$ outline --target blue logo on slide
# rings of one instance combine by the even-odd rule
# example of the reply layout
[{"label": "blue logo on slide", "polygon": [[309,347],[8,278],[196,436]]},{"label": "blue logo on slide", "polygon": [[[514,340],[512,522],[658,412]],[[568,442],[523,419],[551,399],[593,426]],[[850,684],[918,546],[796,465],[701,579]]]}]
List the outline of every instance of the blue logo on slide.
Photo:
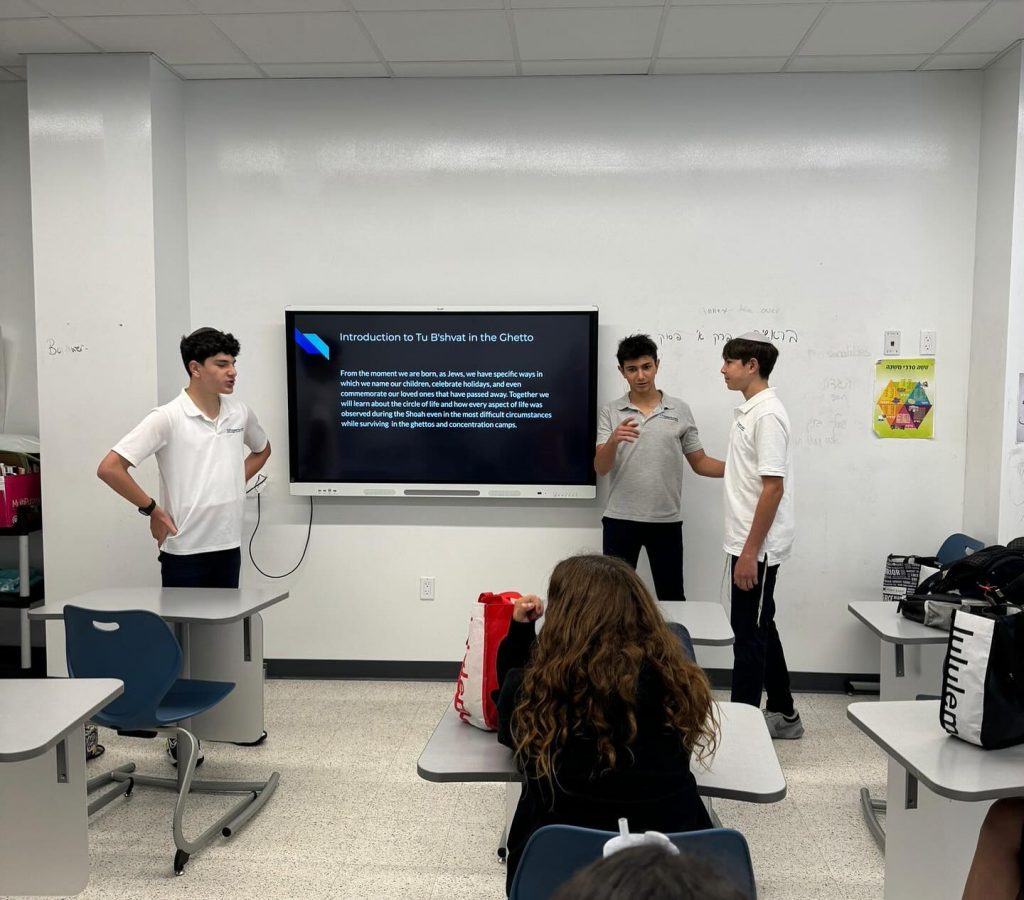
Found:
[{"label": "blue logo on slide", "polygon": [[294,331],[294,337],[296,342],[307,354],[314,355],[319,354],[329,361],[330,357],[330,351],[328,347],[320,337],[313,333],[302,333],[297,327]]}]

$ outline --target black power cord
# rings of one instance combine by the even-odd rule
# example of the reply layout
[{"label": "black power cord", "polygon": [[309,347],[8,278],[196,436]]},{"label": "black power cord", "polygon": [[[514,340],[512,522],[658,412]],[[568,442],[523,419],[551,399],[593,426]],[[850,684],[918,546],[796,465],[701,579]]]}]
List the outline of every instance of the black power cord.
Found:
[{"label": "black power cord", "polygon": [[307,527],[307,534],[302,552],[299,560],[293,568],[287,572],[279,575],[271,574],[264,571],[255,561],[252,548],[255,537],[261,522],[261,498],[258,490],[267,480],[266,476],[260,474],[253,486],[246,491],[247,494],[257,490],[257,522],[249,541],[248,550],[251,562],[258,572],[267,578],[278,579],[286,577],[294,573],[302,563],[307,551],[311,535],[311,529],[313,517],[313,497],[309,496],[309,521]]}]

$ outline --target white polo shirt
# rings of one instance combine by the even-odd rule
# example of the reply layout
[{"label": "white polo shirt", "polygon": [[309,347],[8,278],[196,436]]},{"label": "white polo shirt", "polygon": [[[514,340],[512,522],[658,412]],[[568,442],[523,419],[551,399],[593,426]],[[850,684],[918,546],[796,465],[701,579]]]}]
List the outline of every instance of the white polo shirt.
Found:
[{"label": "white polo shirt", "polygon": [[773,523],[757,556],[762,561],[767,553],[769,565],[784,562],[790,555],[795,532],[790,423],[786,412],[774,389],[767,388],[746,401],[734,411],[734,421],[730,432],[724,479],[725,515],[724,550],[730,555],[739,556],[742,552],[753,521],[755,509],[763,488],[762,476],[779,476],[783,478],[784,492]]},{"label": "white polo shirt", "polygon": [[229,395],[221,395],[219,416],[215,420],[207,419],[184,390],[174,400],[153,410],[112,449],[135,466],[151,455],[156,454],[160,477],[160,504],[175,522],[178,533],[167,537],[161,549],[171,554],[185,555],[240,547],[244,506],[244,447],[259,453],[267,446],[267,438],[256,417],[243,402]]}]

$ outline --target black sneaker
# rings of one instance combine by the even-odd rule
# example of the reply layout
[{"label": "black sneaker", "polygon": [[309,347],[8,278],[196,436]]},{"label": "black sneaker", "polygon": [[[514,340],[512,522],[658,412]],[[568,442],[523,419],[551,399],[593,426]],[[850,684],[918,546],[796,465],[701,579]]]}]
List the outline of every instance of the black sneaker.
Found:
[{"label": "black sneaker", "polygon": [[[171,765],[177,767],[177,743],[176,738],[168,738],[166,749]],[[198,739],[197,738],[198,754],[196,762],[196,769],[203,764],[205,757],[204,752]]]}]

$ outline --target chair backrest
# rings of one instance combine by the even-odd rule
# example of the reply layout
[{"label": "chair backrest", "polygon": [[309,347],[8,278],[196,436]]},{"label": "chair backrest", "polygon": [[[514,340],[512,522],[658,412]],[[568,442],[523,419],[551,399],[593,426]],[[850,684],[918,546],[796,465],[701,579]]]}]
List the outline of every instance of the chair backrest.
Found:
[{"label": "chair backrest", "polygon": [[[511,887],[509,900],[547,900],[576,872],[602,857],[604,844],[617,833],[566,825],[549,825],[538,829],[527,842]],[[668,834],[669,839],[684,852],[708,860],[735,882],[740,891],[750,900],[756,900],[756,888],[749,849],[742,834],[732,829],[715,828],[705,830]]]},{"label": "chair backrest", "polygon": [[985,548],[985,543],[962,533],[955,533],[947,537],[935,555],[938,561],[944,566],[968,555],[969,552],[974,552]]},{"label": "chair backrest", "polygon": [[98,677],[117,678],[124,682],[124,693],[93,716],[94,721],[112,728],[142,729],[156,725],[156,708],[178,677],[182,666],[182,651],[166,623],[154,613],[140,610],[98,611],[67,605],[64,610],[68,672],[71,677]]}]

